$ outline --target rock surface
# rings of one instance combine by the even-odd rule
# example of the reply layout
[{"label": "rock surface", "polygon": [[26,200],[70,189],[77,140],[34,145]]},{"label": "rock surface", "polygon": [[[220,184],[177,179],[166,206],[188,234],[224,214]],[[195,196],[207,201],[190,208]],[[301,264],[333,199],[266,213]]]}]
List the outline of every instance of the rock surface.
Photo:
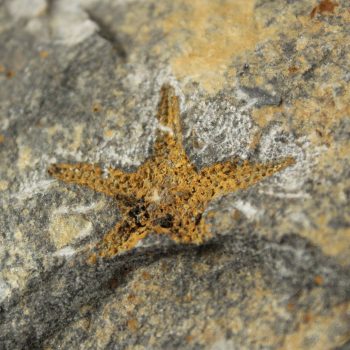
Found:
[{"label": "rock surface", "polygon": [[[255,1],[251,0],[221,1],[61,0],[49,1],[1,0],[0,8],[0,349],[142,349],[146,348],[235,349],[347,349],[350,345],[350,35],[350,7],[348,1]],[[134,171],[150,156],[158,125],[154,117],[159,99],[159,89],[165,83],[171,83],[180,98],[184,148],[197,169],[232,158],[262,163],[292,156],[296,164],[249,188],[226,195],[212,202],[205,215],[215,238],[202,245],[180,245],[161,235],[150,235],[133,250],[91,264],[86,260],[94,246],[121,218],[114,200],[85,188],[57,182],[47,175],[49,164],[63,162],[87,162]]]}]

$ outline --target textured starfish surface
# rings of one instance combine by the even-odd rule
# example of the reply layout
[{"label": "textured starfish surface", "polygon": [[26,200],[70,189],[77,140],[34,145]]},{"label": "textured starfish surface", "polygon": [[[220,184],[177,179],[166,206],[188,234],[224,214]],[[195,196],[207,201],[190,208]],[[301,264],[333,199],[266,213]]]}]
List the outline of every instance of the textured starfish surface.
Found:
[{"label": "textured starfish surface", "polygon": [[159,122],[153,154],[135,172],[129,173],[119,169],[109,168],[106,174],[99,165],[85,163],[69,164],[64,163],[51,165],[48,171],[50,175],[67,183],[82,185],[115,198],[122,216],[113,229],[105,235],[102,241],[98,245],[99,256],[111,257],[119,252],[131,249],[142,239],[150,233],[166,234],[177,242],[199,244],[211,237],[210,231],[202,216],[210,201],[227,193],[246,188],[294,163],[293,158],[285,158],[276,162],[261,163],[233,160],[222,162],[197,170],[188,158],[182,145],[182,137],[179,104],[179,99],[170,85],[164,85],[161,90],[161,95],[157,117]]}]

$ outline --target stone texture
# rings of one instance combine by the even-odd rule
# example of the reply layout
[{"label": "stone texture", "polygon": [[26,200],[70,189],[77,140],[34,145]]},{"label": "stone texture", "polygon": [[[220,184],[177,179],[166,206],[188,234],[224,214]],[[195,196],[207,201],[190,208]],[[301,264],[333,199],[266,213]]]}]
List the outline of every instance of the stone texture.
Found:
[{"label": "stone texture", "polygon": [[[91,349],[164,348],[221,349],[347,349],[350,341],[350,176],[349,160],[350,138],[350,8],[347,1],[284,1],[174,1],[108,0],[2,1],[0,8],[0,348]],[[50,164],[64,162],[85,162],[134,170],[150,156],[158,125],[154,116],[163,83],[171,83],[180,98],[184,146],[191,161],[198,168],[235,157],[258,162],[266,162],[293,156],[296,164],[252,187],[222,197],[210,204],[205,216],[216,238],[200,246],[177,244],[164,236],[150,235],[134,250],[89,265],[86,260],[93,246],[121,219],[113,199],[83,188],[63,184],[51,179],[46,172]]]}]

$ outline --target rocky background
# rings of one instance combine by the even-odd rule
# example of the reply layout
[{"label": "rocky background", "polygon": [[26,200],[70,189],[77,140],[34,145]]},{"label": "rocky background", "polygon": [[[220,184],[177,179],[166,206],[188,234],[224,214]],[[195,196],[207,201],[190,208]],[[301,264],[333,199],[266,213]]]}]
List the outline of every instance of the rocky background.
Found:
[{"label": "rocky background", "polygon": [[[0,0],[0,349],[350,349],[350,3],[346,0],[299,0],[175,0]],[[157,127],[155,115],[162,83],[171,83],[180,97],[185,148],[192,162],[199,168],[233,157],[264,162],[289,156],[295,157],[295,165],[248,189],[227,195],[212,203],[205,216],[216,238],[201,246],[182,246],[152,235],[133,251],[91,264],[85,261],[89,251],[120,218],[115,201],[87,189],[58,182],[47,175],[47,167],[54,162],[88,162],[133,171],[150,155]]]}]

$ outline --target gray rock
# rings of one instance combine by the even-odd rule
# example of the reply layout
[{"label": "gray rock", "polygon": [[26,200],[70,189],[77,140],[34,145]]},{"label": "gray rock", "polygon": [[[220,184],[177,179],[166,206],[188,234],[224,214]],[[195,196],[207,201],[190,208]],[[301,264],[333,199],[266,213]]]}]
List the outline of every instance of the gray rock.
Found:
[{"label": "gray rock", "polygon": [[[325,11],[319,5],[312,19],[310,1],[247,1],[242,3],[187,1],[86,1],[2,0],[0,7],[0,349],[125,349],[129,348],[248,349],[342,349],[348,347],[350,330],[350,217],[349,150],[350,121],[349,98],[349,10],[345,0]],[[113,199],[81,187],[57,182],[46,173],[50,163],[88,162],[133,171],[150,156],[158,125],[155,117],[161,85],[171,83],[181,101],[184,148],[197,169],[232,158],[257,162],[267,162],[291,156],[297,161],[295,165],[247,189],[228,194],[213,202],[205,215],[215,238],[202,245],[182,245],[162,236],[151,235],[132,250],[92,264],[87,262],[95,245],[122,218]]]}]

